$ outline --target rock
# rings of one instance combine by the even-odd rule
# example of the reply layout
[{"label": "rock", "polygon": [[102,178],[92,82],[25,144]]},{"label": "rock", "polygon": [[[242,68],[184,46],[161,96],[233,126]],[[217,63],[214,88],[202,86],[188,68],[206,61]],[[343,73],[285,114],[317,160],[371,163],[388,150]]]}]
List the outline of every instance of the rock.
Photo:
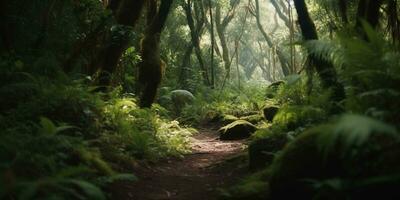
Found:
[{"label": "rock", "polygon": [[174,107],[177,114],[179,114],[181,111],[183,107],[192,103],[195,99],[195,98],[192,93],[186,90],[175,90],[170,93],[170,94],[172,106]]},{"label": "rock", "polygon": [[189,104],[193,102],[195,98],[192,93],[186,90],[175,90],[170,93],[172,103],[178,106],[183,106],[187,104]]},{"label": "rock", "polygon": [[164,95],[158,98],[160,99],[158,101],[160,105],[167,108],[171,103],[171,101],[172,101],[170,96],[168,95]]},{"label": "rock", "polygon": [[272,199],[290,199],[295,197],[298,199],[313,199],[313,192],[309,185],[301,181],[305,179],[314,179],[316,180],[324,178],[334,178],[338,173],[343,170],[339,163],[341,163],[336,159],[330,158],[328,162],[324,162],[317,146],[317,140],[318,132],[314,131],[309,131],[299,136],[292,142],[287,145],[279,156],[275,158],[271,167],[270,187],[271,191]]},{"label": "rock", "polygon": [[278,112],[279,108],[280,107],[274,106],[265,106],[262,111],[263,113],[264,118],[268,121],[271,122],[273,121],[273,119]]},{"label": "rock", "polygon": [[284,145],[288,142],[287,134],[283,133],[270,132],[266,137],[258,139],[253,140],[250,144],[248,149],[249,157],[249,166],[251,170],[256,170],[261,169],[265,167],[269,164],[271,164],[275,154],[279,151],[283,149]]},{"label": "rock", "polygon": [[244,139],[250,137],[252,133],[254,133],[257,129],[254,125],[247,121],[243,120],[238,120],[236,121],[231,123],[223,127],[218,131],[220,135],[220,139],[223,140],[231,140]]},{"label": "rock", "polygon": [[[317,195],[322,199],[354,199],[358,200],[373,199],[400,199],[400,194],[398,193],[400,177],[394,175],[400,174],[400,162],[397,158],[400,157],[400,145],[396,136],[379,133],[380,131],[370,133],[363,145],[356,148],[348,149],[345,142],[349,138],[341,139],[334,136],[340,131],[350,138],[359,137],[359,134],[368,134],[365,132],[372,129],[366,124],[356,131],[364,131],[364,133],[354,132],[352,121],[347,128],[343,124],[331,125],[324,125],[310,130],[303,133],[285,147],[281,154],[275,158],[271,167],[271,175],[270,179],[271,199],[314,199]],[[304,180],[322,181],[331,180],[345,181],[346,189],[341,191],[344,196],[332,197],[333,192],[324,193],[324,190],[315,191],[315,188]],[[389,179],[374,182],[373,179],[385,177]],[[328,142],[330,148],[326,148],[328,145],[321,146],[324,142]],[[367,180],[372,182],[365,184]],[[381,130],[385,130],[381,126]]]}]

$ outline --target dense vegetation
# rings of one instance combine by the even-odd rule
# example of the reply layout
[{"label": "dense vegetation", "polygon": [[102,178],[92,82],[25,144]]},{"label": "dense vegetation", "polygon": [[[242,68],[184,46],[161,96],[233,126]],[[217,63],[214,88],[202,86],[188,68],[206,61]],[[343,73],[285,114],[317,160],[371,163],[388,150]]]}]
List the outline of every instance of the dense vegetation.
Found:
[{"label": "dense vegetation", "polygon": [[399,199],[400,179],[400,52],[400,6],[398,0],[264,0],[82,0],[68,1],[46,0],[37,1],[17,0],[12,1],[0,0],[0,199],[112,199],[112,184],[116,182],[133,182],[139,180],[134,171],[139,165],[157,165],[161,161],[171,157],[182,158],[191,153],[191,137],[202,132],[196,129],[218,126],[221,140],[245,139],[248,144],[245,159],[249,166],[250,175],[237,183],[221,190],[219,199]]}]

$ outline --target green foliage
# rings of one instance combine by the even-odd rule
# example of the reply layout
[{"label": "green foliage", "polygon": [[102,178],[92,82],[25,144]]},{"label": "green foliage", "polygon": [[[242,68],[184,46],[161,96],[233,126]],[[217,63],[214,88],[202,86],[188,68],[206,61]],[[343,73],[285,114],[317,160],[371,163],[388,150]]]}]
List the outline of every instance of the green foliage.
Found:
[{"label": "green foliage", "polygon": [[185,122],[189,122],[193,123],[212,120],[209,118],[214,116],[209,116],[210,112],[221,116],[228,115],[239,117],[248,116],[250,113],[259,112],[260,108],[264,101],[264,97],[263,92],[265,88],[255,84],[249,84],[243,87],[241,91],[233,87],[228,87],[223,90],[214,90],[207,88],[202,88],[193,95],[196,97],[192,105],[186,106],[182,111],[180,118]]},{"label": "green foliage", "polygon": [[[166,110],[159,106],[149,109],[141,109],[135,104],[136,100],[128,95],[121,95],[119,89],[105,95],[93,92],[93,88],[87,85],[85,80],[70,80],[61,74],[53,79],[38,74],[15,71],[15,68],[2,69],[5,80],[0,88],[0,93],[8,98],[1,100],[1,104],[0,165],[0,195],[5,198],[32,199],[104,199],[103,186],[114,181],[125,180],[135,181],[135,176],[120,174],[114,169],[132,166],[133,159],[144,159],[153,160],[168,156],[179,156],[190,151],[188,138],[195,130],[188,128],[181,127],[177,121],[171,121],[164,117],[168,115]],[[14,62],[3,62],[4,65],[15,64]]]},{"label": "green foliage", "polygon": [[364,22],[363,25],[364,29],[367,34],[367,40],[344,33],[339,34],[337,40],[329,42],[325,41],[313,41],[307,44],[313,51],[312,53],[324,59],[331,60],[335,63],[346,89],[347,97],[345,101],[345,105],[346,109],[353,112],[370,116],[395,124],[397,124],[399,118],[398,113],[394,111],[399,109],[400,106],[396,100],[400,94],[398,87],[400,80],[400,64],[399,66],[400,55],[394,46],[389,43],[384,37],[375,31]]},{"label": "green foliage", "polygon": [[321,152],[325,155],[333,151],[337,151],[337,144],[340,144],[341,150],[343,156],[351,154],[351,150],[355,148],[359,148],[365,146],[374,134],[387,135],[392,138],[399,140],[400,138],[395,128],[382,122],[376,120],[368,117],[356,115],[349,115],[343,115],[333,127],[321,127],[321,130],[324,129],[324,134],[321,134],[318,141],[318,145]]},{"label": "green foliage", "polygon": [[[162,157],[170,155],[178,156],[189,151],[189,145],[188,137],[195,132],[194,130],[180,127],[178,121],[169,121],[161,118],[157,112],[161,110],[156,107],[151,110],[147,109],[139,109],[133,98],[116,98],[109,102],[107,106],[104,107],[104,113],[106,120],[106,125],[115,130],[117,134],[110,137],[113,137],[122,143],[113,148],[115,150],[120,146],[125,146],[128,153],[138,158],[156,159]],[[107,135],[104,137],[108,138],[111,136]],[[116,144],[108,144],[112,146]]]}]

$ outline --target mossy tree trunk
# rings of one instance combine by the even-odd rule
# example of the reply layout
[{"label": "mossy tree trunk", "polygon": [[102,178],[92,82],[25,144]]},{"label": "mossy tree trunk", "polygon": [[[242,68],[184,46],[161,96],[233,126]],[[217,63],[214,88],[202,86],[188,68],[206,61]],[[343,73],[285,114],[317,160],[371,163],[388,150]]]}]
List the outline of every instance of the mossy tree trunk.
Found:
[{"label": "mossy tree trunk", "polygon": [[[317,73],[321,80],[323,87],[326,88],[332,89],[333,94],[332,99],[333,101],[338,102],[344,99],[345,95],[344,89],[342,84],[338,80],[336,71],[332,63],[320,57],[313,54],[309,53],[308,57],[310,62],[314,66]],[[304,41],[318,40],[318,36],[315,25],[309,15],[307,6],[304,0],[294,0],[296,10],[298,15],[298,22],[300,26],[302,33]],[[311,48],[307,51],[311,52]]]},{"label": "mossy tree trunk", "polygon": [[155,0],[147,0],[147,25],[146,29],[145,34],[141,41],[141,47],[140,52],[142,60],[139,64],[139,78],[138,80],[140,101],[140,105],[142,108],[147,107],[151,107],[155,99],[159,85],[161,81],[163,68],[165,67],[163,62],[160,57],[160,36],[168,16],[173,0],[162,0],[158,7],[159,1]]}]

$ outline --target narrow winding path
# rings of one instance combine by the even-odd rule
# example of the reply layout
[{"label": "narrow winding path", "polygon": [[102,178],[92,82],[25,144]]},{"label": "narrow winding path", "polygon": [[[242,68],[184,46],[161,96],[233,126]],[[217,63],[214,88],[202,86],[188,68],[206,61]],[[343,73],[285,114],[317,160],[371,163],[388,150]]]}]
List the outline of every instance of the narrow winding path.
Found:
[{"label": "narrow winding path", "polygon": [[213,200],[217,198],[219,189],[233,183],[243,177],[247,170],[245,161],[240,162],[241,156],[237,156],[244,152],[244,141],[219,141],[216,130],[211,128],[202,128],[197,135],[193,136],[192,141],[192,148],[193,152],[182,159],[174,159],[163,161],[151,167],[147,168],[135,173],[141,179],[134,183],[120,183],[118,186],[118,192],[114,194],[114,199],[129,200]]}]

